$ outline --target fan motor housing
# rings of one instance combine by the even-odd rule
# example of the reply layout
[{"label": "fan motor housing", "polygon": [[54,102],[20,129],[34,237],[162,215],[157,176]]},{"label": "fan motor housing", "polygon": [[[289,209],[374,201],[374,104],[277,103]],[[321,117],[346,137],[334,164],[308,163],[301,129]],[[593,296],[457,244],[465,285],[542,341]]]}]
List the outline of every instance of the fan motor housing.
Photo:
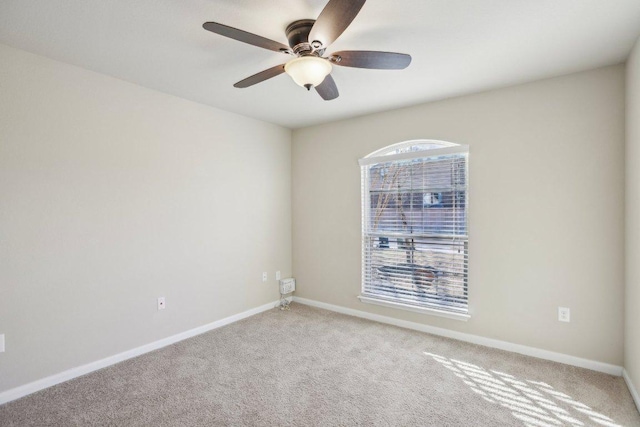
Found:
[{"label": "fan motor housing", "polygon": [[298,20],[291,23],[285,30],[289,45],[296,54],[311,53],[313,49],[308,39],[309,33],[315,22],[315,20],[305,19],[307,20]]}]

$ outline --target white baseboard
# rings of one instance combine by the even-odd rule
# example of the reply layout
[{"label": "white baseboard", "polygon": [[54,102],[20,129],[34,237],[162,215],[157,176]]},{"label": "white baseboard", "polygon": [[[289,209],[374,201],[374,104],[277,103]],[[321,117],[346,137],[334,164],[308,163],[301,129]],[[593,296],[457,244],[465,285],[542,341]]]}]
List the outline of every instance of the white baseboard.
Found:
[{"label": "white baseboard", "polygon": [[[295,302],[361,318],[428,333],[471,343],[513,352],[606,373],[618,376],[622,375],[636,404],[640,411],[640,397],[627,373],[622,367],[531,347],[445,329],[348,308],[298,297],[293,297]],[[136,348],[53,375],[0,393],[0,405],[52,386],[129,359],[238,321],[278,306],[278,300],[246,311]]]},{"label": "white baseboard", "polygon": [[639,412],[640,410],[640,396],[631,379],[626,370],[627,369],[623,369],[622,375],[629,390],[632,396],[638,410]]},{"label": "white baseboard", "polygon": [[379,322],[445,337],[507,351],[579,367],[618,376],[623,375],[623,368],[619,366],[536,348],[508,342],[465,333],[408,321],[339,306],[299,297],[294,297],[295,302],[344,314]]},{"label": "white baseboard", "polygon": [[15,388],[0,393],[0,405],[55,385],[103,368],[113,365],[120,362],[161,348],[175,343],[227,325],[276,307],[280,301],[275,301],[263,305],[219,320],[151,343],[93,362],[55,374]]}]

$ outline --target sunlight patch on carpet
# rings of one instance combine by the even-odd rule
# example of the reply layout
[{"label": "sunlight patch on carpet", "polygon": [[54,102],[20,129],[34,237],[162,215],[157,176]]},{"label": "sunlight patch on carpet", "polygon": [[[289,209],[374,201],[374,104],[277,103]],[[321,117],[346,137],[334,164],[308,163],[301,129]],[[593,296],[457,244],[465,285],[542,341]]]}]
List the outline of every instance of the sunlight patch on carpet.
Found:
[{"label": "sunlight patch on carpet", "polygon": [[430,357],[463,381],[470,389],[491,404],[498,404],[510,410],[513,416],[528,427],[550,427],[567,426],[578,427],[596,424],[608,427],[622,427],[612,419],[595,411],[587,405],[574,399],[569,395],[556,390],[547,383],[523,379],[507,373],[483,368],[474,364],[426,352],[424,354]]}]

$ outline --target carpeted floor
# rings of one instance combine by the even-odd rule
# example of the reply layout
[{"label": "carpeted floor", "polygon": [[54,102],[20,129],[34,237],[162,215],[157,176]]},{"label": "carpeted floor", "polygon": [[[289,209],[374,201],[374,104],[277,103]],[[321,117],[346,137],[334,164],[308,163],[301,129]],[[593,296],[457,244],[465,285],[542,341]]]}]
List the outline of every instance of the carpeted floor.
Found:
[{"label": "carpeted floor", "polygon": [[640,417],[622,378],[385,325],[292,303],[290,311],[273,310],[28,396],[0,407],[0,426],[219,426],[447,426],[640,426]]}]

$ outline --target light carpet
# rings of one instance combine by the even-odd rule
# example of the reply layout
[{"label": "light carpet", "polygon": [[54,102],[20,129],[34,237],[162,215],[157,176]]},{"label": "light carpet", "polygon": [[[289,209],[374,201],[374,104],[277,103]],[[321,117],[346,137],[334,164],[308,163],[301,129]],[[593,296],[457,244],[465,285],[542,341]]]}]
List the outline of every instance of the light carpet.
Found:
[{"label": "light carpet", "polygon": [[290,311],[272,310],[47,389],[0,407],[0,425],[5,426],[430,426],[640,426],[640,417],[622,378],[356,318],[293,303]]}]

